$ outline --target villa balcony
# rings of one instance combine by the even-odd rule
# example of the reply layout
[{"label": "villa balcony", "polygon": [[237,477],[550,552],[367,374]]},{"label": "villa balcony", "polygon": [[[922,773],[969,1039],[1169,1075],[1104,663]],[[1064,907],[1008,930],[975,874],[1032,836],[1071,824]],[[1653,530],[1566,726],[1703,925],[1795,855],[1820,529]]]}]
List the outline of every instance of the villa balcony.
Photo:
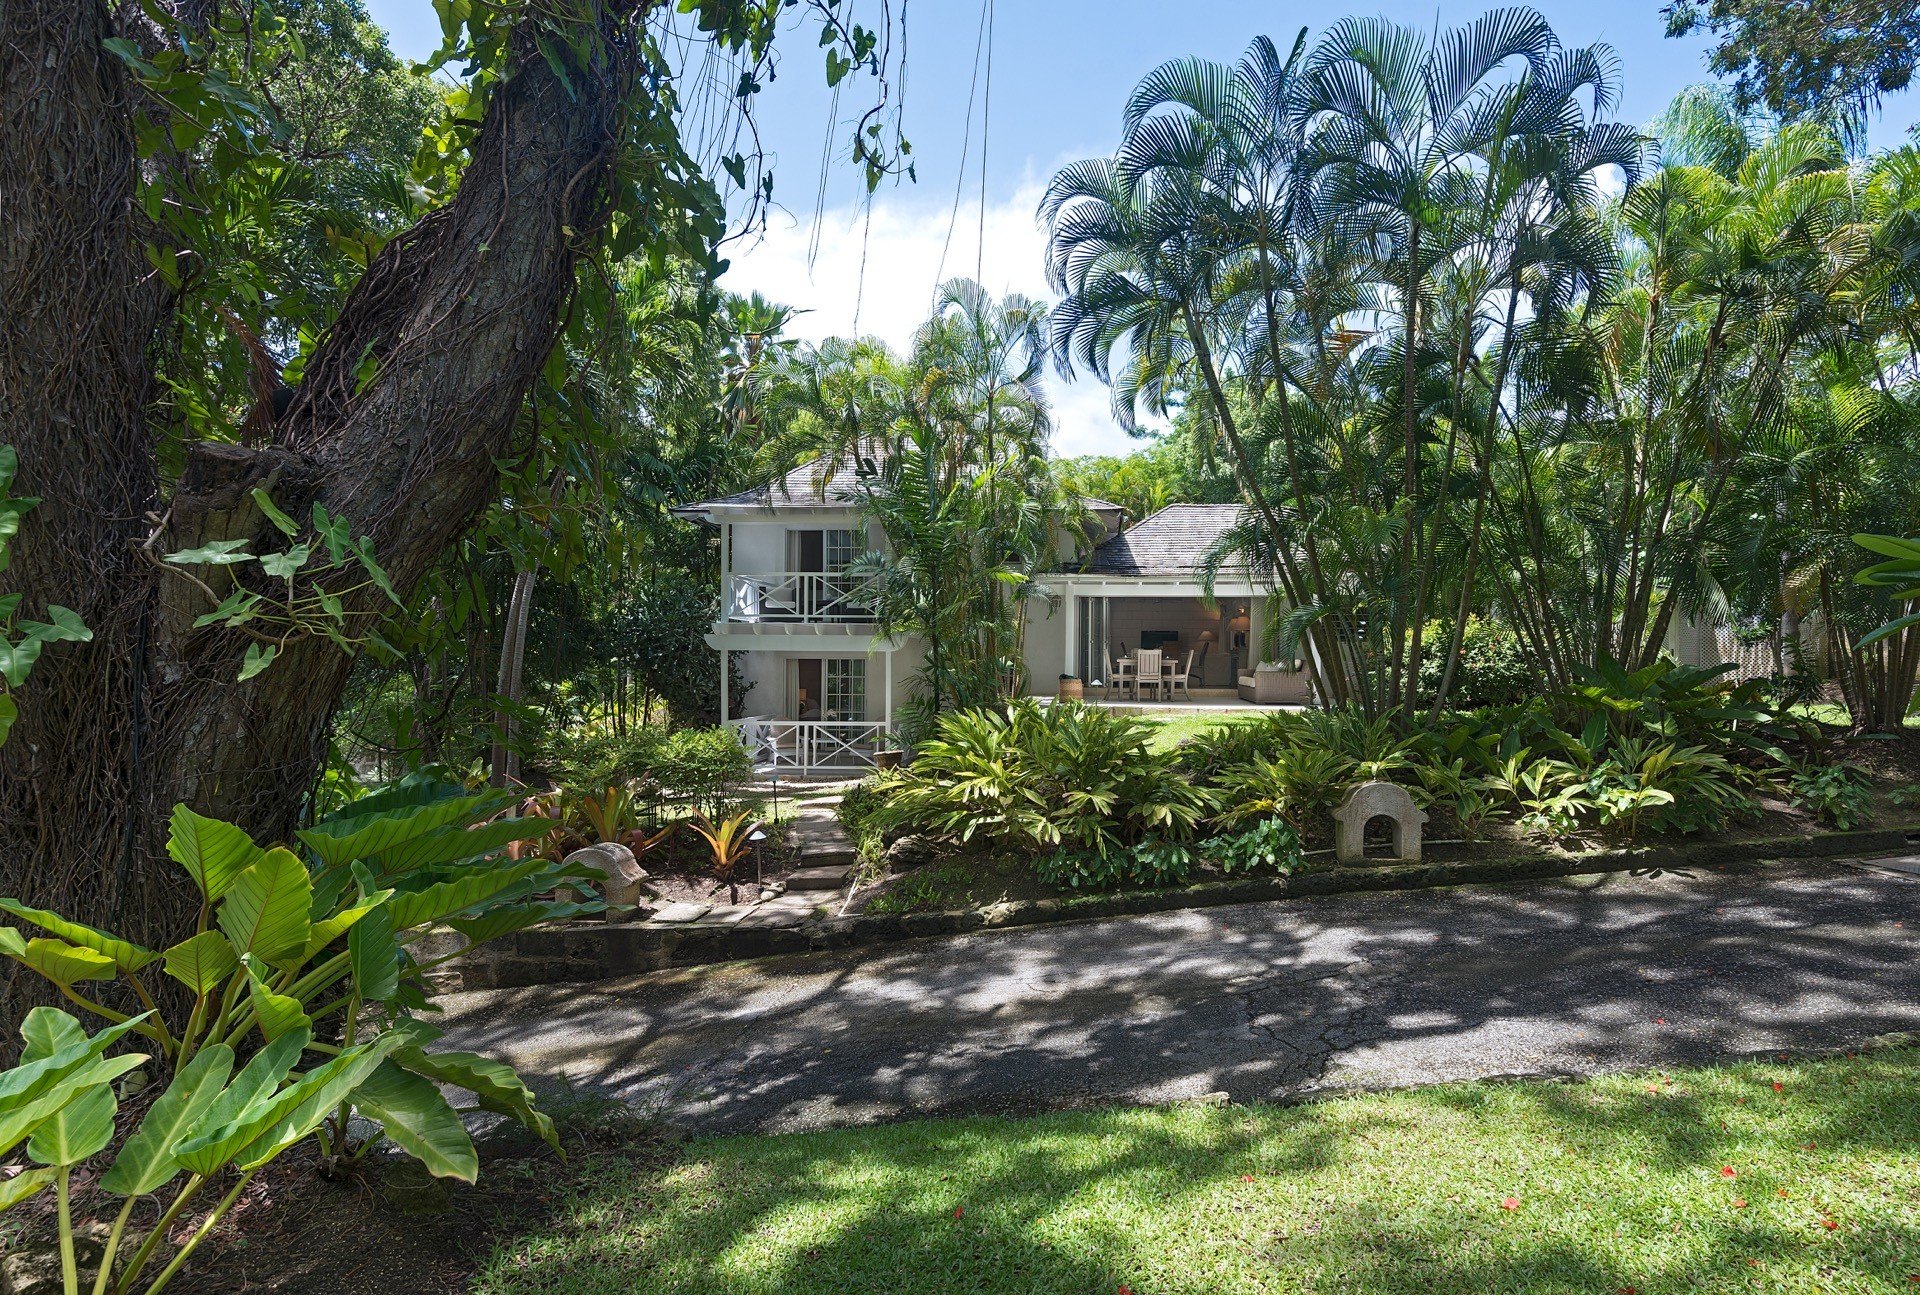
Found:
[{"label": "villa balcony", "polygon": [[789,720],[753,717],[728,721],[752,756],[757,773],[764,777],[859,776],[875,767],[875,753],[889,745],[886,722],[818,720]]},{"label": "villa balcony", "polygon": [[760,626],[810,625],[829,626],[870,625],[874,619],[870,605],[871,579],[837,572],[734,573],[728,580],[724,620],[730,624]]}]

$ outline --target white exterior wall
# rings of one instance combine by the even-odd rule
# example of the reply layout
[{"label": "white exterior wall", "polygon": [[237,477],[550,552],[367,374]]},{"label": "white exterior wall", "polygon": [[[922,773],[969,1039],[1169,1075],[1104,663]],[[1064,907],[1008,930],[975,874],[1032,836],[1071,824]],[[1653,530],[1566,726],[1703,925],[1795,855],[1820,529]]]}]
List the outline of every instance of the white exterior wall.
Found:
[{"label": "white exterior wall", "polygon": [[1050,696],[1056,694],[1059,674],[1069,672],[1065,600],[1061,599],[1057,605],[1043,599],[1035,599],[1027,603],[1023,658],[1028,678],[1027,692],[1036,696]]}]

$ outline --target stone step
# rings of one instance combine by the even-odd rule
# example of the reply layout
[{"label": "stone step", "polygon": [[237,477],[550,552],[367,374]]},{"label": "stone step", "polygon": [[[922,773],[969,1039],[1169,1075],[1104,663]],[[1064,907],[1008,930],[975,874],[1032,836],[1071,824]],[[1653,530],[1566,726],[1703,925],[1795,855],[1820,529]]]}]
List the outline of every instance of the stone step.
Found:
[{"label": "stone step", "polygon": [[799,869],[789,875],[787,879],[787,891],[837,891],[845,887],[851,869],[849,865],[831,865],[827,866],[811,866]]},{"label": "stone step", "polygon": [[651,916],[652,922],[676,924],[692,922],[700,918],[710,911],[713,906],[709,903],[694,901],[681,901],[667,904],[656,910]]},{"label": "stone step", "polygon": [[859,862],[859,854],[849,846],[804,849],[801,855],[802,864],[809,869],[832,867],[841,867],[850,869]]},{"label": "stone step", "polygon": [[784,895],[757,905],[736,924],[739,928],[752,929],[795,926],[812,916],[818,907],[813,894],[790,892]]}]

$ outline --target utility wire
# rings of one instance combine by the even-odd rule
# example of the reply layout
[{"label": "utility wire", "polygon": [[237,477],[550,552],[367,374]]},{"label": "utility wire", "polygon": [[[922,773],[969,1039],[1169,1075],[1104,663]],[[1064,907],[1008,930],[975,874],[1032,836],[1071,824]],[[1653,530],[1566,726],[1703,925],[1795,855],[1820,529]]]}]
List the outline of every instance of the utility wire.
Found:
[{"label": "utility wire", "polygon": [[956,174],[956,184],[949,222],[930,297],[937,295],[944,275],[944,268],[957,222],[957,215],[963,189],[969,152],[974,101],[980,75],[982,53],[988,24],[990,0],[982,0],[981,16],[977,31],[973,68],[965,117],[962,154]]}]

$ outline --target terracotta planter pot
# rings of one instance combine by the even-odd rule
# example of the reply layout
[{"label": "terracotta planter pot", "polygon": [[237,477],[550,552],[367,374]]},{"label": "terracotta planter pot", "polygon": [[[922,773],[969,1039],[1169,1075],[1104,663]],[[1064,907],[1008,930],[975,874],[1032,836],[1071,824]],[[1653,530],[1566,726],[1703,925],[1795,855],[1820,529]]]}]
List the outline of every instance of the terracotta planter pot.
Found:
[{"label": "terracotta planter pot", "polygon": [[1084,696],[1084,686],[1083,681],[1077,678],[1064,678],[1058,681],[1058,699],[1063,700],[1082,700]]},{"label": "terracotta planter pot", "polygon": [[874,766],[876,770],[883,771],[898,769],[902,765],[904,752],[897,750],[882,750],[874,752]]}]

